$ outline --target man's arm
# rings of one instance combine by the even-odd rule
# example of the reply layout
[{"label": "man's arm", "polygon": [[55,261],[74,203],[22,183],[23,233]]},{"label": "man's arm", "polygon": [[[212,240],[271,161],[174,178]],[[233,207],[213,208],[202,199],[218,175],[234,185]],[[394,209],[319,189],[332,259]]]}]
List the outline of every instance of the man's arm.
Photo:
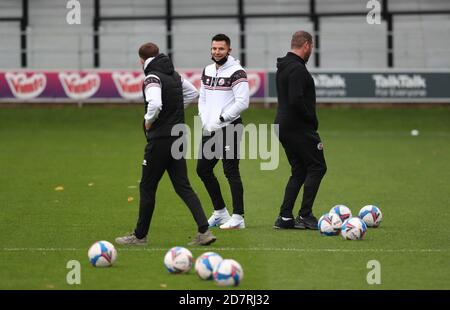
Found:
[{"label": "man's arm", "polygon": [[200,87],[198,103],[198,107],[199,115],[202,115],[202,110],[203,112],[206,107],[206,103],[205,90],[203,82],[205,73],[205,70],[203,70]]},{"label": "man's arm", "polygon": [[145,128],[146,130],[150,129],[151,125],[157,118],[162,108],[161,85],[161,81],[156,75],[150,75],[145,78],[144,82],[145,88],[144,87],[145,99],[148,103],[147,107],[147,111],[144,117],[145,123]]},{"label": "man's arm", "polygon": [[298,113],[304,116],[310,116],[311,114],[305,102],[305,98],[304,89],[306,85],[306,73],[299,67],[293,70],[289,76],[288,81],[288,101],[289,105],[295,109]]},{"label": "man's arm", "polygon": [[193,84],[186,79],[182,78],[181,77],[182,81],[183,95],[184,108],[186,108],[188,107],[190,103],[194,102],[195,100],[199,95],[198,91],[197,90]]},{"label": "man's arm", "polygon": [[234,73],[231,78],[231,85],[235,99],[234,103],[225,111],[222,113],[221,118],[222,121],[228,121],[236,119],[241,113],[243,111],[248,108],[249,104],[249,87],[248,83],[247,76],[244,70],[239,70]]}]

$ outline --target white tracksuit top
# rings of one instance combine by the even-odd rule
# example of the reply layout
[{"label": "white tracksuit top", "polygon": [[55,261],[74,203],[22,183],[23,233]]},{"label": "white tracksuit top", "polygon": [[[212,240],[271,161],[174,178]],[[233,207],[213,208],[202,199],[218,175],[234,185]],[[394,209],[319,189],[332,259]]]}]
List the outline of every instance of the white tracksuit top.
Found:
[{"label": "white tracksuit top", "polygon": [[[208,65],[204,70],[202,75],[198,106],[203,128],[209,131],[213,131],[228,125],[233,121],[240,117],[240,113],[249,107],[249,87],[246,72],[235,58],[228,56],[227,62],[216,70],[216,63]],[[221,115],[225,121],[223,122],[219,121]]]}]

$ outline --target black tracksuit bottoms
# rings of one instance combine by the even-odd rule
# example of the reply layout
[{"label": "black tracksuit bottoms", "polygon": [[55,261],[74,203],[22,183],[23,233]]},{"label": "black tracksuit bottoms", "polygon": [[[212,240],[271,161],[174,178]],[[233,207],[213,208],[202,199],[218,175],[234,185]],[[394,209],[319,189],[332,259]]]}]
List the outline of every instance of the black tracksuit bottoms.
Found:
[{"label": "black tracksuit bottoms", "polygon": [[284,199],[280,209],[280,216],[288,218],[292,218],[294,205],[302,185],[303,187],[303,197],[301,207],[299,213],[300,217],[307,217],[312,214],[312,207],[322,179],[326,172],[327,168],[323,151],[323,146],[319,134],[314,131],[300,134],[291,132],[280,134],[279,139],[284,149],[291,167],[291,175],[285,189]]},{"label": "black tracksuit bottoms", "polygon": [[148,143],[145,148],[144,162],[142,168],[142,176],[140,184],[140,203],[139,216],[135,232],[137,238],[144,238],[148,233],[155,205],[155,197],[158,184],[165,171],[167,171],[175,191],[188,207],[192,214],[198,226],[198,231],[202,233],[208,230],[208,225],[207,219],[198,197],[191,187],[187,174],[187,168],[185,158],[178,159],[174,159],[171,153],[172,143],[179,137],[166,137],[168,138],[151,139]]},{"label": "black tracksuit bottoms", "polygon": [[[240,151],[240,144],[243,132],[242,119],[239,118],[227,126],[222,128],[219,135],[217,130],[210,135],[206,135],[202,137],[201,152],[200,157],[197,162],[197,173],[204,184],[210,197],[215,210],[219,210],[226,207],[221,191],[219,183],[213,171],[220,158],[222,158],[223,170],[229,184],[231,192],[233,208],[233,214],[244,215],[244,204],[243,195],[244,191],[239,169]],[[208,158],[207,149],[215,152],[217,149],[219,155],[212,158]]]}]

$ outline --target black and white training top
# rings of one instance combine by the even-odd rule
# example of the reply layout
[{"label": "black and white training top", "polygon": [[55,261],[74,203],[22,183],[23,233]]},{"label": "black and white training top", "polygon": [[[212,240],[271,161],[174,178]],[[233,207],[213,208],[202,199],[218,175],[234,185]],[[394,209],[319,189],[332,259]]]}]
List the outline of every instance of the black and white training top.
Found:
[{"label": "black and white training top", "polygon": [[[203,71],[198,106],[203,128],[209,131],[213,131],[228,125],[233,121],[240,117],[240,113],[249,107],[249,87],[246,72],[237,60],[229,55],[227,62],[217,69],[215,63],[208,65]],[[224,121],[220,121],[221,116]]]}]

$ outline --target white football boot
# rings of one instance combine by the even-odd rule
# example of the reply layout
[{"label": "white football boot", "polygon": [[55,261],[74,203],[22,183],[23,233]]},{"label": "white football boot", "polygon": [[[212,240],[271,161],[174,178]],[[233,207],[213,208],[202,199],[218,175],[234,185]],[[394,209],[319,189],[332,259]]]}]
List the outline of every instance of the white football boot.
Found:
[{"label": "white football boot", "polygon": [[245,227],[245,221],[243,217],[241,215],[237,214],[233,214],[229,220],[225,223],[220,226],[220,229],[227,230],[237,229],[237,230],[246,228]]},{"label": "white football boot", "polygon": [[216,238],[209,229],[204,233],[197,233],[197,236],[187,245],[194,246],[206,246],[216,241]]},{"label": "white football boot", "polygon": [[117,244],[122,245],[148,245],[147,238],[145,237],[141,239],[137,238],[134,233],[130,233],[130,234],[120,237],[116,238],[115,241]]},{"label": "white football boot", "polygon": [[226,208],[219,210],[215,210],[212,215],[208,220],[209,227],[216,227],[221,225],[225,223],[231,218],[227,209]]}]

